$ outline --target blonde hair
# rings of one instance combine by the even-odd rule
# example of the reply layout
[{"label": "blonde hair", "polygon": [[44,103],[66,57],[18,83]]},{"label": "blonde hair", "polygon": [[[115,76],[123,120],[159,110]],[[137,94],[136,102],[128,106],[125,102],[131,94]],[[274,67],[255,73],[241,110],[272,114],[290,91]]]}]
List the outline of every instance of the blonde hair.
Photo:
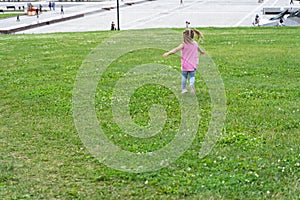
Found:
[{"label": "blonde hair", "polygon": [[186,29],[183,33],[183,38],[185,43],[191,43],[194,41],[194,37],[196,34],[198,41],[202,39],[203,39],[203,35],[200,31],[193,29]]}]

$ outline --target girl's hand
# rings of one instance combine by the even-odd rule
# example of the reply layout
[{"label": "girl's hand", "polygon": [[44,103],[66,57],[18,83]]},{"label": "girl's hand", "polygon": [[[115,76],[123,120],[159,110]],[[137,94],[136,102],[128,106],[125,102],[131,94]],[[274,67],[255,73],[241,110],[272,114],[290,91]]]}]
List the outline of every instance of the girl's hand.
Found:
[{"label": "girl's hand", "polygon": [[169,53],[164,53],[163,56],[165,57],[169,56]]},{"label": "girl's hand", "polygon": [[172,54],[174,54],[183,49],[184,46],[182,42],[179,46],[173,49],[168,52],[164,53],[163,56],[166,57]]}]

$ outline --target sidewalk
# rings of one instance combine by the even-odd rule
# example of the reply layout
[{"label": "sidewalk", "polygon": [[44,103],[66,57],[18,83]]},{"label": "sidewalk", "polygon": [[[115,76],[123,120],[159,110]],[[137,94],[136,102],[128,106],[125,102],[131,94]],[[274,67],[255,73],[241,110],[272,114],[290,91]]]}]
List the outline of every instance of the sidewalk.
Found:
[{"label": "sidewalk", "polygon": [[[276,6],[278,7],[289,6],[289,0],[265,0],[264,3],[260,3],[256,0],[229,0],[223,1],[201,0],[183,0],[183,4],[180,4],[180,0],[120,0],[120,26],[121,30],[132,29],[157,28],[184,28],[186,20],[190,22],[192,27],[224,27],[251,26],[254,18],[256,14],[261,15],[261,10],[265,7],[271,7]],[[4,19],[0,20],[0,30],[9,29],[16,27],[23,27],[27,25],[32,25],[49,21],[46,25],[17,32],[18,33],[39,33],[62,32],[75,32],[88,31],[109,30],[112,21],[117,22],[116,1],[107,1],[103,2],[68,2],[70,3],[60,2],[56,2],[56,11],[43,12],[37,20],[37,16],[20,16],[20,22],[16,22],[16,18]],[[65,13],[62,17],[60,13],[60,5],[63,5]],[[135,2],[135,4],[127,5],[131,2]],[[10,4],[18,4],[11,1]],[[46,3],[43,7],[48,8]],[[65,20],[69,18],[73,20]],[[55,23],[55,20],[60,20]]]},{"label": "sidewalk", "polygon": [[[41,27],[47,25],[51,25],[55,23],[71,20],[93,14],[98,13],[104,12],[108,12],[112,9],[116,9],[116,4],[114,1],[94,2],[56,2],[55,10],[50,10],[48,6],[48,2],[45,1],[41,2],[36,2],[32,3],[34,7],[38,7],[38,5],[42,5],[43,10],[47,10],[38,16],[29,16],[24,14],[20,14],[18,22],[16,17],[7,18],[3,19],[0,19],[0,33],[11,33],[23,31],[38,27]],[[5,7],[8,5],[13,5],[17,7],[21,6],[26,6],[28,2],[5,2],[0,4],[1,7]],[[120,8],[124,7],[133,2],[133,0],[123,0],[120,4]],[[141,3],[148,0],[136,0],[135,3]],[[61,6],[63,6],[64,14],[61,13]]]}]

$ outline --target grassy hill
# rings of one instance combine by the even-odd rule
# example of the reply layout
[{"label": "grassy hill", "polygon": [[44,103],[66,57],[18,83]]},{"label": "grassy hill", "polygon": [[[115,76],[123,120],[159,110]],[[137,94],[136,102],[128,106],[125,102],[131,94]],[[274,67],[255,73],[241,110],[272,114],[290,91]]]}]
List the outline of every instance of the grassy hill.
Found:
[{"label": "grassy hill", "polygon": [[[196,137],[190,147],[178,160],[161,170],[144,173],[128,173],[109,168],[90,154],[78,135],[74,122],[72,96],[77,73],[88,54],[104,40],[113,36],[117,32],[67,33],[28,35],[0,35],[0,42],[0,145],[0,199],[233,199],[300,199],[300,193],[300,63],[300,41],[299,28],[275,27],[271,28],[209,28],[199,29],[205,34],[205,40],[200,44],[218,67],[225,87],[227,103],[226,119],[222,136],[210,154],[202,159],[198,159],[198,153],[209,126],[211,108],[209,92],[202,77],[197,75],[196,88],[197,92],[196,96],[201,108],[199,112],[200,120]],[[133,122],[145,127],[149,121],[149,106],[153,104],[162,104],[168,117],[162,134],[146,139],[127,136],[113,120],[110,102],[115,84],[122,75],[135,65],[146,63],[155,63],[169,66],[180,72],[180,61],[177,56],[162,57],[163,51],[150,48],[132,52],[115,60],[106,70],[98,84],[95,97],[96,114],[107,137],[122,148],[132,152],[149,151],[161,148],[172,140],[181,120],[178,99],[166,88],[152,85],[148,85],[138,90],[131,99],[130,111]],[[180,77],[169,77],[177,83],[180,91]],[[177,30],[180,37],[182,30]]]}]

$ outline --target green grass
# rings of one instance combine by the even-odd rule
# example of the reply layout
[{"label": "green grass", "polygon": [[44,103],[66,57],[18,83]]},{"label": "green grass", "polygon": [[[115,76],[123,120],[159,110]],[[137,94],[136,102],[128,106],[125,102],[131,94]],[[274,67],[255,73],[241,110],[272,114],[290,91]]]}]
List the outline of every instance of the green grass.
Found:
[{"label": "green grass", "polygon": [[[202,28],[206,40],[201,45],[214,60],[223,78],[227,99],[227,116],[223,135],[210,154],[202,160],[197,155],[208,127],[210,116],[210,98],[204,82],[201,77],[197,77],[197,97],[201,107],[200,113],[201,119],[197,136],[192,145],[179,159],[168,167],[154,172],[135,174],[126,173],[108,168],[91,155],[82,143],[75,128],[72,110],[72,93],[77,71],[90,51],[105,39],[112,35],[112,32],[70,33],[31,35],[0,35],[0,97],[0,199],[230,199],[300,199],[300,193],[300,77],[300,41],[299,28],[278,27],[272,28]],[[178,128],[180,113],[177,108],[179,103],[166,88],[149,85],[138,90],[133,96],[130,111],[135,122],[141,125],[147,124],[149,117],[147,113],[150,104],[159,103],[167,108],[168,120],[164,131],[171,134],[156,136],[147,140],[139,140],[122,133],[112,119],[109,102],[114,84],[125,70],[140,63],[155,62],[172,66],[180,72],[180,63],[176,57],[162,58],[162,51],[148,49],[120,58],[110,66],[101,79],[96,95],[96,104],[97,114],[103,128],[110,139],[123,148],[134,152],[155,150],[160,148],[172,140],[172,131]],[[171,77],[177,80],[180,88],[180,77]],[[117,68],[117,63],[122,63],[122,67]]]},{"label": "green grass", "polygon": [[[20,13],[9,13],[7,14],[0,14],[0,19],[3,18],[15,17],[19,15],[20,15]],[[21,15],[22,14],[24,13],[21,13]]]}]

